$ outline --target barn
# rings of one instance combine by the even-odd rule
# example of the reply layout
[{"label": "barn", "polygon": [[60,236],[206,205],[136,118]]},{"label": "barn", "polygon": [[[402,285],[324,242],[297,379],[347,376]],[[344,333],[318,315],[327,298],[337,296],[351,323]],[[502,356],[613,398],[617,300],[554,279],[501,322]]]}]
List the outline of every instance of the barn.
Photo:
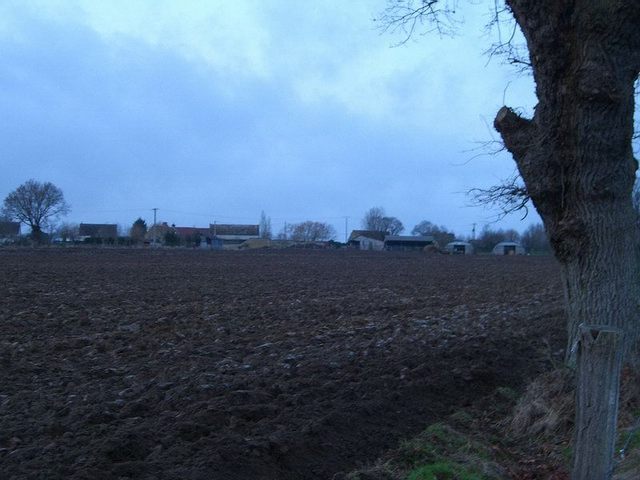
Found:
[{"label": "barn", "polygon": [[384,242],[384,248],[389,251],[422,251],[426,246],[435,245],[435,239],[431,236],[400,236],[386,235]]},{"label": "barn", "polygon": [[455,241],[447,244],[445,249],[448,253],[456,255],[468,255],[474,253],[474,249],[472,244],[468,242],[462,241]]},{"label": "barn", "polygon": [[383,250],[384,248],[385,233],[384,232],[369,230],[353,230],[348,240],[348,245],[361,250]]},{"label": "barn", "polygon": [[14,241],[19,237],[20,233],[20,222],[0,221],[0,244],[10,243]]},{"label": "barn", "polygon": [[259,225],[248,224],[210,224],[210,230],[212,234],[212,240],[213,248],[218,249],[238,249],[241,244],[248,240],[260,238]]},{"label": "barn", "polygon": [[202,248],[211,248],[212,242],[212,233],[210,228],[206,227],[175,227],[174,231],[179,238],[181,243],[189,247]]},{"label": "barn", "polygon": [[5,238],[9,238],[16,237],[20,235],[20,222],[4,221],[0,221],[0,237]]},{"label": "barn", "polygon": [[493,249],[492,252],[495,255],[523,255],[526,253],[524,248],[518,242],[508,241],[498,243]]},{"label": "barn", "polygon": [[117,225],[115,224],[96,224],[80,223],[78,234],[81,239],[99,239],[103,241],[107,240],[114,241],[118,238]]}]

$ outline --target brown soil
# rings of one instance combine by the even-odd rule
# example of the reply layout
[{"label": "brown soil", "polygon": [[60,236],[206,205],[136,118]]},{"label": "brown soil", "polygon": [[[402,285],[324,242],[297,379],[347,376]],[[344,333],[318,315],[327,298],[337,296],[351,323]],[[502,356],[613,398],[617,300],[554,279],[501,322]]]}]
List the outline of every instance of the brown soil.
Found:
[{"label": "brown soil", "polygon": [[438,419],[501,386],[518,387],[562,355],[564,334],[558,268],[553,259],[528,257],[458,257],[343,251],[220,252],[83,249],[37,250],[0,250],[0,471],[6,479],[280,479],[331,479],[368,461]]}]

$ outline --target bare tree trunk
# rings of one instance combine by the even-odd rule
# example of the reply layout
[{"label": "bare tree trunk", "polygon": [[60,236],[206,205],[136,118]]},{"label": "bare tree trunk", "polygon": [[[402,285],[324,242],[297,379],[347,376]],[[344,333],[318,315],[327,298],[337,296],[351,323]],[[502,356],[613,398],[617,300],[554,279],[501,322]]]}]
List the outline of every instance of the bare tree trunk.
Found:
[{"label": "bare tree trunk", "polygon": [[617,328],[583,324],[579,327],[578,370],[576,401],[576,425],[574,437],[574,457],[572,473],[572,480],[608,480],[612,477],[619,393],[620,376],[622,361],[622,332]]},{"label": "bare tree trunk", "polygon": [[[556,257],[562,266],[568,317],[567,363],[574,363],[577,343],[580,350],[573,479],[610,479],[617,412],[619,372],[622,360],[639,364],[640,312],[640,237],[632,204],[632,191],[638,164],[632,154],[634,84],[640,70],[640,2],[632,0],[506,0],[527,41],[539,101],[532,119],[525,119],[506,107],[499,111],[494,123],[515,160],[532,200],[544,223]],[[580,335],[581,322],[595,325]]]},{"label": "bare tree trunk", "polygon": [[31,228],[31,237],[34,242],[38,245],[42,245],[44,235],[40,226],[38,225],[32,225]]},{"label": "bare tree trunk", "polygon": [[[640,256],[639,236],[631,199],[637,164],[632,152],[634,85],[640,66],[640,2],[626,0],[506,0],[527,41],[539,100],[533,119],[525,119],[505,106],[498,112],[494,124],[514,158],[532,200],[544,223],[556,256],[562,266],[568,315],[569,347],[575,344],[580,322],[616,326],[625,332],[624,354],[627,361],[638,362],[638,339],[640,335]],[[572,364],[575,360],[573,348],[567,348],[567,361]]]},{"label": "bare tree trunk", "polygon": [[579,324],[583,322],[595,324],[616,326],[632,338],[620,345],[624,356],[629,363],[638,363],[638,323],[640,319],[638,304],[640,297],[640,282],[638,238],[633,219],[634,212],[623,205],[604,206],[602,211],[591,213],[593,220],[587,224],[589,231],[585,233],[584,241],[592,245],[588,254],[562,262],[562,268],[568,317],[569,344],[566,354],[566,363],[573,365],[576,360],[575,342],[579,337]]}]

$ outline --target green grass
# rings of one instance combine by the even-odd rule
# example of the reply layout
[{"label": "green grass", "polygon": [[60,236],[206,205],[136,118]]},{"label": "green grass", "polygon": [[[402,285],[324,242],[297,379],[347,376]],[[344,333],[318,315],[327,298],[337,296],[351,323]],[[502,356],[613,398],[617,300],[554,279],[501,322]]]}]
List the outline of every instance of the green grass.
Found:
[{"label": "green grass", "polygon": [[456,430],[447,424],[443,423],[435,423],[413,439],[403,442],[398,450],[396,460],[405,466],[409,472],[407,480],[483,480],[494,478],[482,474],[475,466],[488,465],[491,461],[491,453],[488,447],[467,435]]},{"label": "green grass", "polygon": [[445,461],[435,463],[419,467],[410,472],[406,480],[485,480],[485,478],[482,474],[470,470],[454,463]]},{"label": "green grass", "polygon": [[463,410],[459,410],[451,415],[450,418],[453,422],[464,426],[468,426],[472,424],[474,420],[473,416],[469,413]]},{"label": "green grass", "polygon": [[623,448],[626,442],[628,442],[626,450],[629,451],[640,448],[640,428],[631,433],[631,435],[629,431],[622,431],[618,432],[618,440],[616,450]]}]

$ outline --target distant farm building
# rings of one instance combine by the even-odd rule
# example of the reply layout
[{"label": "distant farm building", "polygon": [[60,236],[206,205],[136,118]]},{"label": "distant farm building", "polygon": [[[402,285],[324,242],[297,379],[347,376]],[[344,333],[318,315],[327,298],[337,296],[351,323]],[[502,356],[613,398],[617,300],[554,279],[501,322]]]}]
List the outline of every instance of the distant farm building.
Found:
[{"label": "distant farm building", "polygon": [[210,228],[206,227],[176,227],[173,229],[180,240],[181,244],[191,247],[207,248],[211,248],[212,242],[212,233]]},{"label": "distant farm building", "polygon": [[166,222],[162,222],[151,226],[148,230],[145,235],[145,239],[147,242],[160,244],[164,243],[167,234],[174,233],[175,231],[175,225],[170,225]]},{"label": "distant farm building", "polygon": [[391,251],[422,251],[426,247],[435,245],[435,239],[431,236],[398,236],[386,235],[384,241],[384,249]]},{"label": "distant farm building", "polygon": [[20,234],[20,222],[2,221],[0,224],[0,243],[10,243],[18,238]]},{"label": "distant farm building", "polygon": [[89,239],[94,240],[98,239],[102,241],[110,240],[114,241],[118,238],[117,225],[115,224],[96,224],[80,223],[78,233],[79,237],[84,240]]},{"label": "distant farm building", "polygon": [[210,229],[214,248],[231,249],[237,249],[244,241],[260,238],[259,225],[227,224],[211,224]]},{"label": "distant farm building", "polygon": [[474,249],[472,244],[468,242],[460,241],[455,241],[447,244],[445,249],[448,253],[456,255],[468,255],[474,253]]},{"label": "distant farm building", "polygon": [[6,238],[7,237],[14,237],[20,235],[20,222],[2,221],[0,224],[0,237]]},{"label": "distant farm building", "polygon": [[385,245],[384,241],[385,239],[385,232],[366,230],[353,230],[348,240],[348,245],[359,250],[383,250]]},{"label": "distant farm building", "polygon": [[498,243],[493,249],[492,252],[495,255],[525,255],[525,250],[518,242],[506,241]]}]

